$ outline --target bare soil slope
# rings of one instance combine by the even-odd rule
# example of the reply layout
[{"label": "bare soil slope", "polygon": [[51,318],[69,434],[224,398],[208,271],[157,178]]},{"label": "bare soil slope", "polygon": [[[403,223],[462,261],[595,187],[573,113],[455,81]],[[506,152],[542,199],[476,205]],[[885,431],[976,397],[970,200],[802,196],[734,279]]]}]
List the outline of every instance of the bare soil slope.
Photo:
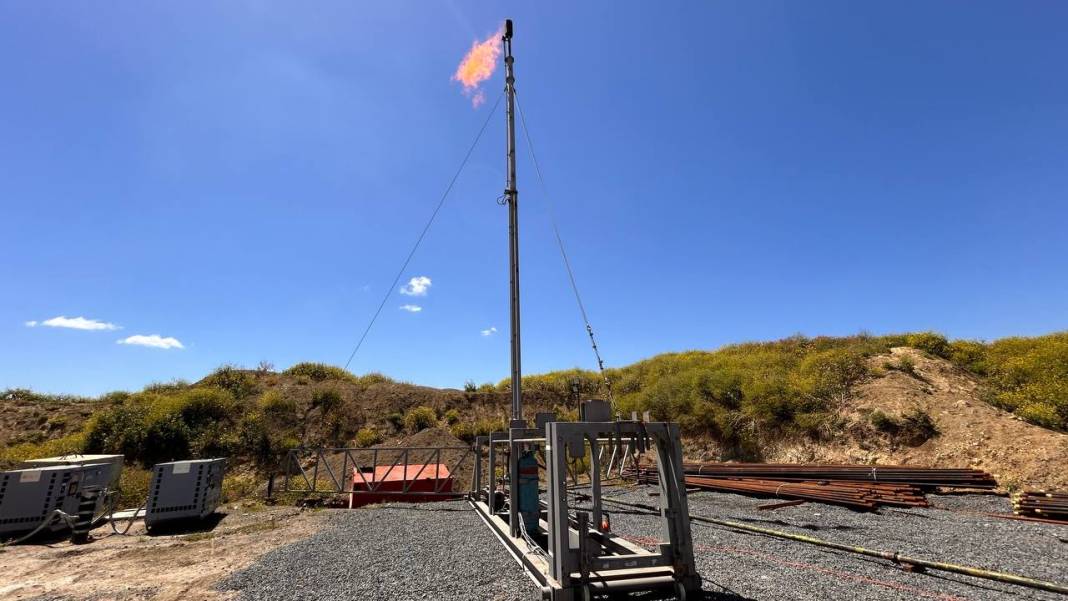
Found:
[{"label": "bare soil slope", "polygon": [[80,430],[90,415],[102,406],[101,402],[89,399],[76,399],[57,401],[42,400],[37,398],[0,398],[0,447],[25,442],[39,442],[61,437]]},{"label": "bare soil slope", "polygon": [[[1068,435],[1026,423],[1010,413],[997,408],[981,400],[981,387],[975,377],[944,360],[930,357],[913,348],[893,348],[890,354],[873,357],[870,361],[876,376],[854,388],[850,398],[843,401],[840,411],[845,423],[845,435],[826,445],[805,445],[784,449],[772,459],[914,465],[938,467],[974,467],[994,474],[1002,488],[1068,489]],[[874,428],[872,416],[877,410],[892,420],[901,421],[919,411],[930,417],[938,433],[925,441],[904,441]],[[913,364],[911,372],[899,368]]]}]

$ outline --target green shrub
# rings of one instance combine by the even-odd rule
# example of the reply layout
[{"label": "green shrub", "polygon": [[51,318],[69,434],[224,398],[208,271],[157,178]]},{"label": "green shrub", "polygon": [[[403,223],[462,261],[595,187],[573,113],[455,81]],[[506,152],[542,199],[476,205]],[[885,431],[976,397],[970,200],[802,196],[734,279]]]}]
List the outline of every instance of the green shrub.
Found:
[{"label": "green shrub", "polygon": [[794,415],[794,421],[798,429],[803,433],[815,439],[821,438],[825,427],[830,420],[830,414],[823,412],[801,412]]},{"label": "green shrub", "polygon": [[458,410],[454,409],[449,409],[444,413],[443,418],[446,423],[451,426],[457,423],[460,419],[460,414]]},{"label": "green shrub", "polygon": [[1025,420],[1031,423],[1049,428],[1059,428],[1064,429],[1065,425],[1065,418],[1059,413],[1054,405],[1043,403],[1031,403],[1018,408],[1015,413]]},{"label": "green shrub", "polygon": [[198,387],[167,394],[141,393],[131,396],[122,404],[97,412],[88,422],[85,432],[85,448],[88,453],[121,453],[131,460],[138,460],[147,466],[163,461],[187,459],[196,456],[227,454],[237,446],[239,439],[238,433],[231,428],[239,412],[230,393],[220,388]]},{"label": "green shrub", "polygon": [[355,446],[363,448],[369,447],[378,444],[382,443],[382,436],[378,431],[372,428],[361,428],[357,433],[354,440]]},{"label": "green shrub", "polygon": [[121,473],[118,486],[118,497],[116,501],[116,507],[120,509],[130,509],[139,507],[146,502],[149,487],[151,482],[152,472],[133,465],[125,465]]},{"label": "green shrub", "polygon": [[57,404],[85,403],[93,400],[91,398],[74,395],[38,393],[28,389],[15,388],[13,389],[7,389],[0,393],[0,400],[9,401],[15,404],[22,405]]},{"label": "green shrub", "polygon": [[56,456],[84,452],[85,444],[85,435],[80,432],[63,437],[41,442],[25,442],[8,446],[0,449],[0,469],[15,467],[18,463],[30,459]]},{"label": "green shrub", "polygon": [[927,412],[917,407],[904,414],[898,419],[893,418],[878,410],[873,410],[868,417],[874,428],[888,435],[896,441],[912,446],[917,446],[937,435],[938,431],[934,421]]},{"label": "green shrub", "polygon": [[865,358],[861,353],[851,349],[831,349],[806,355],[799,363],[796,369],[794,385],[803,394],[821,402],[846,393],[853,384],[868,375]]},{"label": "green shrub", "polygon": [[295,419],[297,415],[297,403],[292,397],[284,395],[280,392],[276,390],[271,390],[264,393],[260,398],[258,402],[258,406],[265,416],[271,419],[285,422],[289,422]]},{"label": "green shrub", "polygon": [[320,382],[328,380],[339,380],[357,383],[358,379],[353,374],[341,368],[321,363],[307,362],[303,362],[294,365],[283,371],[284,374],[294,376],[303,376],[308,378],[313,381]]},{"label": "green shrub", "polygon": [[986,359],[986,346],[982,343],[977,341],[961,340],[950,342],[949,349],[949,359],[955,364],[976,374],[983,375],[987,374]]},{"label": "green shrub", "polygon": [[893,419],[880,410],[876,409],[869,414],[868,418],[873,427],[877,430],[886,433],[895,433],[900,425]]},{"label": "green shrub", "polygon": [[270,468],[278,461],[281,450],[273,443],[271,433],[264,422],[264,415],[258,411],[253,411],[242,416],[238,423],[238,435],[237,446],[243,454],[252,460],[257,467]]},{"label": "green shrub", "polygon": [[[247,371],[232,365],[225,365],[218,368],[201,382],[202,385],[219,388],[227,391],[236,399],[242,399],[256,393],[257,387],[255,377]],[[146,391],[150,392],[168,392],[166,391]]]},{"label": "green shrub", "polygon": [[358,377],[358,384],[365,387],[380,384],[391,384],[396,382],[394,380],[383,374],[376,372],[371,372]]},{"label": "green shrub", "polygon": [[424,406],[419,406],[409,410],[404,417],[404,425],[407,431],[411,433],[415,433],[433,426],[437,424],[437,414],[432,408]]},{"label": "green shrub", "polygon": [[450,427],[450,431],[452,435],[459,439],[469,443],[473,442],[476,436],[486,436],[494,432],[500,432],[505,431],[506,427],[504,420],[498,419],[482,419],[472,422],[459,422]]},{"label": "green shrub", "polygon": [[1027,421],[1046,427],[1068,431],[1068,331],[1034,338],[1008,338],[995,341],[987,346],[983,364],[987,375],[988,397],[994,404],[1015,412]]},{"label": "green shrub", "polygon": [[189,388],[191,384],[184,380],[176,379],[169,382],[155,382],[145,386],[142,392],[161,393],[170,393],[180,391]]},{"label": "green shrub", "polygon": [[189,426],[182,421],[178,414],[168,414],[151,422],[146,429],[140,459],[146,467],[161,462],[189,459],[191,455],[191,440],[194,435]]},{"label": "green shrub", "polygon": [[91,417],[86,426],[85,446],[88,453],[119,453],[132,460],[140,456],[146,432],[146,412],[144,408],[129,406],[123,404],[98,412]]},{"label": "green shrub", "polygon": [[229,503],[241,500],[252,499],[257,496],[260,488],[263,484],[261,480],[250,474],[230,474],[225,477],[222,486],[222,502]]},{"label": "green shrub", "polygon": [[470,443],[474,441],[476,435],[475,430],[475,425],[470,422],[459,422],[449,427],[449,429],[451,434],[455,437],[466,442]]},{"label": "green shrub", "polygon": [[394,431],[398,432],[402,430],[404,426],[405,417],[403,413],[397,412],[393,412],[386,416],[385,420],[393,427]]},{"label": "green shrub", "polygon": [[940,334],[933,332],[921,332],[906,335],[905,340],[905,345],[922,350],[934,356],[942,358],[950,358],[951,345],[948,340]]},{"label": "green shrub", "polygon": [[328,414],[338,409],[342,404],[343,400],[340,394],[336,389],[317,389],[312,393],[311,404],[312,407],[320,409],[323,415]]},{"label": "green shrub", "polygon": [[901,426],[899,435],[908,445],[917,446],[935,436],[939,433],[937,428],[933,420],[927,412],[919,408],[915,408],[902,416]]},{"label": "green shrub", "polygon": [[907,356],[901,356],[894,368],[908,375],[919,378],[919,375],[915,368],[915,363],[911,357]]}]

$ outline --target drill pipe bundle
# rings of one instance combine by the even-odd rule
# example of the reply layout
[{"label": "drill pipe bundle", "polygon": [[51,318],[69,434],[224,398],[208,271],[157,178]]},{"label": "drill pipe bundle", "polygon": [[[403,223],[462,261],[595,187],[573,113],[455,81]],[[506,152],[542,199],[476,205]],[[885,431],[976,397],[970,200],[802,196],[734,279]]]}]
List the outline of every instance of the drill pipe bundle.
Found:
[{"label": "drill pipe bundle", "polygon": [[1018,515],[1049,519],[1068,523],[1068,493],[1037,491],[1024,491],[1014,494],[1012,500],[1014,514]]},{"label": "drill pipe bundle", "polygon": [[719,478],[750,478],[785,481],[801,481],[828,480],[907,484],[927,490],[938,488],[959,488],[992,489],[998,485],[992,475],[981,470],[962,468],[931,468],[908,466],[884,466],[845,464],[775,464],[753,463],[687,463],[682,467],[687,475],[704,476]]},{"label": "drill pipe bundle", "polygon": [[[889,483],[866,483],[847,481],[781,481],[747,478],[716,478],[700,476],[685,476],[685,483],[688,488],[741,494],[789,500],[811,501],[837,505],[860,510],[872,510],[882,506],[911,507],[926,507],[927,503],[922,491],[913,485]],[[639,470],[631,470],[631,476],[643,483],[656,483],[656,470],[643,468]]]}]

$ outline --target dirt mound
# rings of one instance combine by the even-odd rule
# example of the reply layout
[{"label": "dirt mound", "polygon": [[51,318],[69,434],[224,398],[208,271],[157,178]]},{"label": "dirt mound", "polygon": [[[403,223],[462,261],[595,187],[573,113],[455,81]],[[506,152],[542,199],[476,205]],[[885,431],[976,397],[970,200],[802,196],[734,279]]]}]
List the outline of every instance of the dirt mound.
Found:
[{"label": "dirt mound", "polygon": [[413,435],[404,437],[389,446],[418,447],[469,447],[470,445],[455,437],[447,428],[439,427],[425,429]]},{"label": "dirt mound", "polygon": [[5,397],[0,396],[0,447],[26,442],[37,443],[62,437],[80,430],[90,415],[102,406],[102,402],[92,399],[51,400],[30,394],[24,397],[14,392]]},{"label": "dirt mound", "polygon": [[872,358],[869,363],[875,377],[856,387],[840,409],[847,433],[826,446],[806,445],[784,451],[783,456],[796,461],[822,461],[978,468],[994,474],[1002,488],[1068,489],[1068,435],[1023,422],[1011,413],[999,409],[983,401],[981,384],[974,376],[944,360],[930,357],[915,349],[902,347]]}]

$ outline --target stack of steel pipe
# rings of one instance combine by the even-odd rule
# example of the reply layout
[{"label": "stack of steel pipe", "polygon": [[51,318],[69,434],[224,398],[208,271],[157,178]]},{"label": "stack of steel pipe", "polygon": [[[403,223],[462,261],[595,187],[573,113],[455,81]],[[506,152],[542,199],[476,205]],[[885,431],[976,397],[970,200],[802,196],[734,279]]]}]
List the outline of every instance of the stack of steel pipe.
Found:
[{"label": "stack of steel pipe", "polygon": [[[847,481],[786,481],[746,478],[717,478],[701,476],[685,476],[685,482],[688,488],[725,492],[781,499],[819,502],[863,510],[872,510],[880,506],[921,507],[928,506],[921,489],[907,484],[885,483],[867,483]],[[657,476],[655,468],[642,468],[630,471],[630,475],[640,482],[655,483]]]},{"label": "stack of steel pipe", "polygon": [[1027,516],[1050,520],[1068,522],[1068,493],[1058,492],[1032,491],[1024,491],[1013,495],[1012,501],[1014,515]]},{"label": "stack of steel pipe", "polygon": [[998,486],[993,476],[981,470],[962,468],[929,468],[909,466],[877,466],[873,465],[726,463],[686,463],[683,469],[687,475],[706,476],[717,478],[749,478],[788,481],[811,481],[815,480],[856,481],[907,484],[926,490],[945,488],[992,489]]}]

